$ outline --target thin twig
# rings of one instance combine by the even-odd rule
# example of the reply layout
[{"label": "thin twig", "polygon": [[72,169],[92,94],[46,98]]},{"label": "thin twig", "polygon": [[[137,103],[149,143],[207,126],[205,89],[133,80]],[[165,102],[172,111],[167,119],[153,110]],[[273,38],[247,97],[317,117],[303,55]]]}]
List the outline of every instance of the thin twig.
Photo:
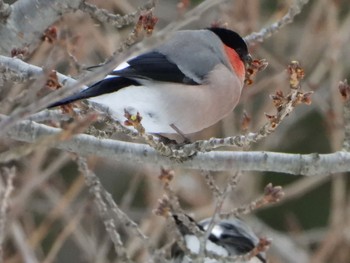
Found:
[{"label": "thin twig", "polygon": [[5,229],[7,218],[7,210],[9,206],[10,198],[10,196],[14,188],[13,184],[13,180],[15,176],[16,172],[15,166],[10,168],[2,168],[0,171],[0,175],[2,175],[1,181],[2,180],[6,182],[5,187],[2,188],[0,192],[0,262],[2,263],[4,259],[3,256],[4,256],[3,249],[3,242],[5,238]]},{"label": "thin twig", "polygon": [[347,82],[347,80],[346,80],[339,82],[339,91],[344,101],[343,111],[344,131],[344,135],[343,148],[344,150],[349,152],[350,150],[350,86]]},{"label": "thin twig", "polygon": [[140,238],[140,239],[146,247],[151,247],[148,241],[148,237],[143,234],[136,223],[127,216],[118,206],[114,201],[111,195],[102,185],[98,178],[88,167],[85,159],[81,157],[78,157],[78,162],[79,168],[86,178],[86,182],[91,192],[94,196],[97,207],[106,227],[106,229],[110,236],[114,244],[117,255],[121,257],[122,262],[131,262],[126,252],[125,247],[116,228],[116,223],[112,216],[116,216],[118,220],[127,230],[131,230],[132,234]]},{"label": "thin twig", "polygon": [[239,179],[240,172],[239,171],[237,172],[232,174],[228,179],[228,181],[223,191],[219,190],[210,174],[205,176],[211,178],[209,181],[207,180],[210,184],[210,187],[213,191],[214,189],[213,193],[216,198],[216,202],[214,212],[209,223],[204,236],[200,237],[199,236],[200,244],[200,251],[199,255],[205,255],[205,250],[206,246],[205,245],[214,227],[219,219],[221,210],[225,200],[232,190],[237,184],[237,182]]},{"label": "thin twig", "polygon": [[180,18],[180,20],[175,21],[169,24],[157,33],[157,36],[164,36],[168,34],[169,32],[173,32],[183,28],[184,27],[194,21],[199,20],[204,13],[211,8],[219,5],[223,3],[228,2],[228,0],[205,0],[198,5],[194,8],[189,11]]},{"label": "thin twig", "polygon": [[112,14],[106,10],[105,9],[101,9],[92,4],[85,2],[87,1],[82,1],[79,7],[79,9],[90,14],[91,17],[101,22],[106,24],[111,25],[117,28],[121,28],[130,24],[135,23],[135,19],[139,16],[142,11],[145,11],[150,10],[154,8],[156,4],[156,1],[152,0],[141,6],[136,11],[126,15]]},{"label": "thin twig", "polygon": [[76,230],[77,226],[82,219],[85,214],[84,212],[85,208],[86,207],[81,207],[83,208],[79,208],[79,209],[68,223],[63,229],[57,237],[46,257],[42,263],[50,263],[55,262],[55,258],[56,258],[59,251],[65,243],[70,235]]},{"label": "thin twig", "polygon": [[256,33],[252,33],[245,37],[244,38],[244,39],[248,45],[253,45],[258,42],[262,42],[266,39],[270,37],[277,32],[284,26],[293,22],[295,16],[299,14],[302,10],[303,6],[307,4],[310,0],[294,0],[293,4],[289,9],[286,15],[285,15],[278,21],[265,28],[261,29],[260,31]]},{"label": "thin twig", "polygon": [[198,255],[192,253],[187,247],[185,243],[184,237],[182,232],[194,233],[197,236],[203,237],[204,233],[198,227],[196,223],[187,216],[181,207],[177,196],[170,186],[170,182],[171,182],[174,176],[174,171],[162,168],[159,178],[163,184],[163,187],[165,194],[158,202],[158,205],[154,212],[157,215],[165,217],[171,224],[171,228],[173,233],[175,237],[176,243],[180,248],[183,251],[192,258],[196,258]]},{"label": "thin twig", "polygon": [[21,226],[18,220],[14,220],[11,224],[10,229],[15,244],[22,257],[22,261],[28,263],[39,263],[39,261],[36,256],[33,250],[26,241],[28,237],[25,234],[24,230]]},{"label": "thin twig", "polygon": [[280,201],[284,194],[283,190],[281,186],[273,186],[270,182],[265,188],[265,190],[264,195],[256,200],[251,202],[250,204],[242,206],[243,207],[236,208],[228,212],[220,212],[218,216],[222,219],[226,219],[230,217],[238,217],[244,214],[248,214],[255,210],[267,205],[271,203],[275,203]]},{"label": "thin twig", "polygon": [[119,258],[120,262],[126,263],[130,263],[132,262],[128,256],[124,245],[118,232],[113,218],[110,216],[108,204],[104,200],[102,192],[102,186],[100,182],[94,173],[88,168],[86,160],[79,156],[77,161],[79,166],[80,171],[82,172],[85,177],[85,179],[90,191],[94,195],[95,203],[102,218],[107,232],[113,242],[115,251]]}]

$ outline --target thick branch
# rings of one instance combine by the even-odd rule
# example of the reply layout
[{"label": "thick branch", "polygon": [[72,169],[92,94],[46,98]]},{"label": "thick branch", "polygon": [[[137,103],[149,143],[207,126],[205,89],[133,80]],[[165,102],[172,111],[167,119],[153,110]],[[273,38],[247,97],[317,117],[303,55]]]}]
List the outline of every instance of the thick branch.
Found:
[{"label": "thick branch", "polygon": [[30,51],[34,50],[41,40],[41,35],[44,30],[60,18],[65,13],[69,10],[70,11],[76,10],[82,0],[62,0],[58,1],[54,0],[20,0],[11,5],[11,12],[4,25],[0,27],[1,42],[0,49],[0,54],[9,55],[13,48],[23,48],[27,46]]},{"label": "thick branch", "polygon": [[[125,161],[133,163],[151,163],[160,165],[181,166],[186,168],[218,171],[231,170],[254,171],[267,171],[297,175],[305,175],[309,176],[318,175],[325,175],[342,172],[350,171],[350,153],[344,152],[337,152],[330,154],[293,154],[269,152],[226,152],[215,151],[208,153],[199,153],[192,159],[182,163],[177,163],[165,157],[159,155],[154,149],[147,145],[106,139],[98,139],[90,135],[81,134],[74,136],[71,140],[63,141],[58,141],[55,146],[56,148],[70,151],[85,155],[93,155],[110,158],[114,158],[120,161]],[[28,121],[23,121],[17,123],[7,132],[7,136],[15,140],[33,143],[44,136],[55,135],[63,130]]]},{"label": "thick branch", "polygon": [[[45,77],[45,73],[42,68],[34,65],[29,64],[19,59],[15,58],[8,57],[0,55],[0,70],[1,76],[0,78],[6,81],[23,82],[27,80],[33,80],[41,78],[41,77]],[[61,74],[57,73],[57,75],[59,82],[64,84],[71,85],[75,84],[77,81],[74,79]]]}]

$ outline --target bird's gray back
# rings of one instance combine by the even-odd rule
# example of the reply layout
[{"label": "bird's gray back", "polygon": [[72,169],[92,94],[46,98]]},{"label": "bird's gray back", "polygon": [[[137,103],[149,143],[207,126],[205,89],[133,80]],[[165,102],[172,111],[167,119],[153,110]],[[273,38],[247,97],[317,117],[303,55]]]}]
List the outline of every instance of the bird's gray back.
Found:
[{"label": "bird's gray back", "polygon": [[155,50],[167,56],[167,57],[171,62],[175,63],[184,74],[198,83],[203,83],[207,74],[214,69],[214,67],[220,63],[231,69],[230,63],[226,57],[223,44],[219,38],[212,32],[208,30],[199,30],[193,31],[191,30],[177,31],[170,40],[162,44],[157,48]]}]

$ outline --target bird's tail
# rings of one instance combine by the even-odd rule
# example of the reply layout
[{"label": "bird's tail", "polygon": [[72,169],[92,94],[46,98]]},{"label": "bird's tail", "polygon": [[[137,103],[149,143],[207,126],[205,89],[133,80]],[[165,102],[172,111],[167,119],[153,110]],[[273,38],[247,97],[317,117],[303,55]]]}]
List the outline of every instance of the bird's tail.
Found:
[{"label": "bird's tail", "polygon": [[136,81],[128,78],[120,77],[111,77],[102,80],[96,83],[84,90],[76,94],[70,96],[66,98],[52,104],[47,107],[51,108],[64,105],[80,100],[89,98],[94,97],[105,94],[115,92],[121,89],[131,85],[141,85]]}]

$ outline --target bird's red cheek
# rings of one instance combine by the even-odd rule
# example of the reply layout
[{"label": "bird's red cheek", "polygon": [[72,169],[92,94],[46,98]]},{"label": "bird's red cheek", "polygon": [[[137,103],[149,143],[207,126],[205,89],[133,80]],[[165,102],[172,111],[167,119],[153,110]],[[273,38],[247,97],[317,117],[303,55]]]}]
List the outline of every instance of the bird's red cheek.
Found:
[{"label": "bird's red cheek", "polygon": [[224,44],[225,51],[233,68],[239,79],[243,82],[245,77],[245,68],[244,64],[235,50],[225,45]]}]

